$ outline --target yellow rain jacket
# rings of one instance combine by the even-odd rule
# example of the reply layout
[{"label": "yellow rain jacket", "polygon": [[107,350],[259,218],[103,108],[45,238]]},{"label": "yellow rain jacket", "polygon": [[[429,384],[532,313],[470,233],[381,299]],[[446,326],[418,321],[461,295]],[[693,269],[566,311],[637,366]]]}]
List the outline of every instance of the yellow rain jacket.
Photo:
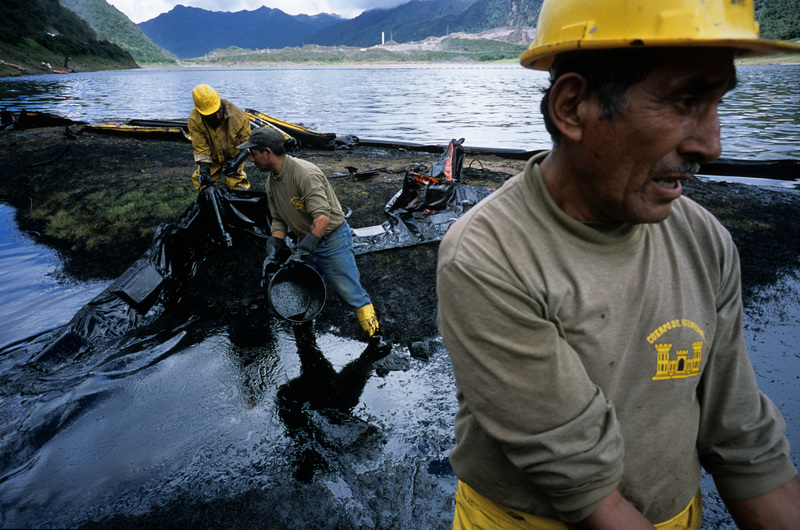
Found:
[{"label": "yellow rain jacket", "polygon": [[[250,120],[241,108],[223,99],[222,103],[223,113],[223,121],[217,129],[211,127],[202,119],[202,115],[194,108],[191,112],[188,123],[193,149],[195,163],[206,162],[211,164],[211,178],[215,183],[222,175],[221,171],[225,162],[238,154],[239,150],[236,146],[246,142],[251,132]],[[243,169],[244,162],[237,169],[237,173],[225,178],[225,185],[230,189],[248,189],[250,184]],[[199,167],[192,176],[192,181],[195,188],[199,190]]]}]

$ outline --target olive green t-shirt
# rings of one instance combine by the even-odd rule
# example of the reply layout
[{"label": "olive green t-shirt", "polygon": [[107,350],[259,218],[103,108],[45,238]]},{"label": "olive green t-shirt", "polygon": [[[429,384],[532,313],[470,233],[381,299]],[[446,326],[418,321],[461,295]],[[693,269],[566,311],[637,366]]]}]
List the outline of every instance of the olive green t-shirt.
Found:
[{"label": "olive green t-shirt", "polygon": [[320,169],[312,163],[286,154],[280,174],[269,173],[266,183],[266,192],[272,217],[271,232],[280,231],[287,232],[288,228],[302,239],[308,232],[314,219],[322,214],[330,217],[330,222],[323,236],[324,237],[341,227],[345,219],[343,211],[330,183]]}]

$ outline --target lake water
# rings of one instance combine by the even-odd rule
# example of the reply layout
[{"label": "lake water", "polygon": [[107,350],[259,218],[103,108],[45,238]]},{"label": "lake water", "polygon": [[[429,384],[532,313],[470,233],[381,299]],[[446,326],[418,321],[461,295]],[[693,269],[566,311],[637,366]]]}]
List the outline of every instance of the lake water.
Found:
[{"label": "lake water", "polygon": [[[137,119],[186,119],[192,107],[191,89],[199,83],[209,83],[225,98],[244,108],[252,108],[289,122],[302,124],[319,131],[363,137],[443,144],[454,138],[464,138],[470,146],[532,149],[547,148],[550,143],[540,115],[541,89],[546,86],[548,74],[511,65],[494,66],[425,66],[168,68],[0,78],[0,108],[49,112],[75,119],[97,122]],[[800,65],[778,66],[746,66],[737,68],[739,84],[721,106],[723,157],[751,159],[800,159]]]},{"label": "lake water", "polygon": [[[191,525],[183,517],[190,513],[219,528],[232,521],[275,527],[402,528],[450,528],[455,480],[446,458],[453,441],[454,385],[447,355],[438,342],[429,362],[409,358],[407,348],[397,344],[394,352],[409,359],[409,368],[356,381],[362,394],[350,413],[331,416],[305,410],[306,425],[298,427],[275,402],[280,388],[305,380],[299,357],[314,354],[301,348],[290,325],[272,320],[263,329],[263,340],[242,345],[225,322],[192,319],[91,349],[74,362],[32,363],[14,343],[59,327],[107,284],[71,282],[63,276],[57,255],[18,232],[11,208],[0,203],[0,500],[0,527],[68,527],[113,515],[140,516],[160,507],[151,524]],[[545,75],[515,67],[491,67],[241,68],[156,69],[0,79],[0,108],[45,111],[86,121],[122,121],[133,118],[185,119],[191,106],[191,88],[207,82],[235,103],[325,132],[438,144],[462,137],[475,146],[535,149],[549,145],[537,108]],[[800,159],[800,66],[739,68],[740,85],[721,108],[726,157],[753,159]],[[758,307],[747,307],[745,332],[759,384],[785,415],[795,463],[800,462],[800,396],[797,390],[800,281],[789,276],[765,292]],[[324,387],[358,357],[364,345],[323,331],[315,337],[316,347],[331,362],[327,373],[305,383]],[[704,528],[734,528],[706,478]],[[298,472],[317,471],[311,479]]]}]

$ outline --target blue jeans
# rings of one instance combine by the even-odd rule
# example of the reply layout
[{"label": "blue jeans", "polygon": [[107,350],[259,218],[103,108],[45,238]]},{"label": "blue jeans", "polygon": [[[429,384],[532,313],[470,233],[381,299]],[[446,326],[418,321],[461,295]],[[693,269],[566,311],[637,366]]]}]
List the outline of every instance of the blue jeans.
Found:
[{"label": "blue jeans", "polygon": [[351,230],[346,220],[341,227],[326,238],[320,241],[312,254],[308,256],[306,262],[322,274],[325,279],[343,300],[355,310],[371,303],[369,296],[360,283],[360,274],[356,264]]}]

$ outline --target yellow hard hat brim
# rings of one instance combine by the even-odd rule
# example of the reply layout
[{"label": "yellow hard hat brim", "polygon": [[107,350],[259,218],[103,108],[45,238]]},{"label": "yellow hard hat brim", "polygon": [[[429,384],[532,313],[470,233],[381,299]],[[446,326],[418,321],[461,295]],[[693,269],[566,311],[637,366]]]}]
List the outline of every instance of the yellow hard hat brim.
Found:
[{"label": "yellow hard hat brim", "polygon": [[563,41],[550,45],[532,46],[520,55],[520,64],[527,68],[538,70],[549,70],[553,63],[556,55],[577,50],[630,49],[666,47],[699,47],[726,48],[736,50],[736,57],[752,57],[791,53],[800,53],[800,44],[776,41],[749,39],[733,39],[699,40],[695,39],[643,40],[582,40]]}]

